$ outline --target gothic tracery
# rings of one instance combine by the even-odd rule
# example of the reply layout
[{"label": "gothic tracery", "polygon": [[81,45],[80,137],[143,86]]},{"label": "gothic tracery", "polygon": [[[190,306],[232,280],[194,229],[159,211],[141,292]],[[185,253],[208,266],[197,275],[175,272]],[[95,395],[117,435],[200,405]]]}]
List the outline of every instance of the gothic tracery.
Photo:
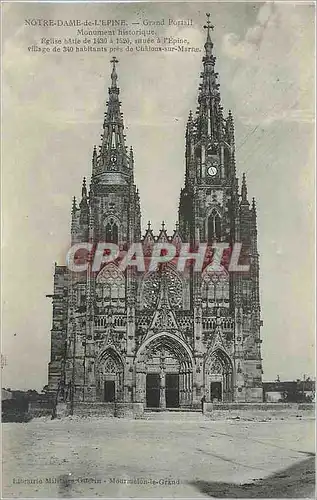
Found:
[{"label": "gothic tracery", "polygon": [[203,308],[207,309],[211,309],[216,307],[220,307],[229,308],[229,276],[227,272],[223,267],[223,271],[215,271],[207,269],[203,272],[202,279],[202,304]]},{"label": "gothic tracery", "polygon": [[115,264],[111,263],[102,268],[97,277],[96,282],[96,303],[98,307],[102,310],[108,307],[117,305],[118,306],[124,306],[125,292],[125,279],[123,274]]},{"label": "gothic tracery", "polygon": [[[161,273],[157,271],[148,274],[144,278],[141,290],[141,307],[152,309],[156,307],[158,301],[161,281]],[[174,270],[169,267],[167,267],[165,271],[166,277],[168,284],[168,297],[170,305],[173,309],[181,309],[183,300],[183,288],[181,279]]]}]

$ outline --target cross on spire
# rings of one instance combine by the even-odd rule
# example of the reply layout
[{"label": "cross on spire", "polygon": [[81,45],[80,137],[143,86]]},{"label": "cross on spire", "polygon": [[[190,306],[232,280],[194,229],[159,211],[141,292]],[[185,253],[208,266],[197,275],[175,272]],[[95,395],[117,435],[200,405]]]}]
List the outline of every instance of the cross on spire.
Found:
[{"label": "cross on spire", "polygon": [[110,62],[113,64],[113,67],[111,75],[112,85],[112,87],[116,87],[117,76],[116,69],[116,64],[119,62],[117,58],[115,57],[113,57]]},{"label": "cross on spire", "polygon": [[204,24],[204,29],[207,29],[207,37],[210,37],[210,30],[214,31],[214,24],[213,26],[210,20],[210,13],[206,13],[207,21],[205,26]]},{"label": "cross on spire", "polygon": [[215,29],[210,20],[210,14],[208,13],[206,14],[207,18],[207,21],[203,28],[207,30],[207,37],[205,45],[205,49],[207,60],[210,60],[212,53],[213,44],[210,35],[210,30],[211,30]]},{"label": "cross on spire", "polygon": [[113,57],[110,62],[113,63],[113,67],[115,70],[115,64],[119,62],[116,57]]}]

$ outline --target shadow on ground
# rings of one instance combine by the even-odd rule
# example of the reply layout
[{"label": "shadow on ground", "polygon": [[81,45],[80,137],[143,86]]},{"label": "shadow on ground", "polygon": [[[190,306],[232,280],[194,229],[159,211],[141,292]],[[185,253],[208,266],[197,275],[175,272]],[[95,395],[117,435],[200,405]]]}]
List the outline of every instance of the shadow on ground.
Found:
[{"label": "shadow on ground", "polygon": [[251,483],[239,484],[220,482],[194,481],[190,483],[201,492],[211,497],[222,498],[315,498],[315,455],[293,465],[286,469],[262,479],[258,479]]}]

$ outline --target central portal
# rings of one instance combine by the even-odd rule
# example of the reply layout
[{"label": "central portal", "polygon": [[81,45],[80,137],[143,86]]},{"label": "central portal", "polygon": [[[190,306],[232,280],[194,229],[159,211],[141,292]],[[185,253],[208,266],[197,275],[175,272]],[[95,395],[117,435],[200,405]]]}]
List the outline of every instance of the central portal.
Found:
[{"label": "central portal", "polygon": [[192,405],[192,391],[193,383],[192,362],[191,355],[187,347],[183,344],[183,340],[171,334],[162,334],[155,337],[143,347],[141,346],[137,355],[137,361],[135,381],[135,400],[146,405],[147,408],[160,408],[160,409],[186,407]]},{"label": "central portal", "polygon": [[172,373],[161,374],[157,373],[154,373],[146,375],[146,404],[148,408],[156,408],[160,407],[165,408],[175,408],[179,407],[179,375]]},{"label": "central portal", "polygon": [[167,373],[165,377],[165,385],[166,407],[169,408],[174,408],[179,407],[179,375],[177,374],[169,374]]},{"label": "central portal", "polygon": [[152,373],[154,374],[147,374],[146,381],[146,404],[148,408],[158,408],[160,405],[160,374],[156,373]]}]

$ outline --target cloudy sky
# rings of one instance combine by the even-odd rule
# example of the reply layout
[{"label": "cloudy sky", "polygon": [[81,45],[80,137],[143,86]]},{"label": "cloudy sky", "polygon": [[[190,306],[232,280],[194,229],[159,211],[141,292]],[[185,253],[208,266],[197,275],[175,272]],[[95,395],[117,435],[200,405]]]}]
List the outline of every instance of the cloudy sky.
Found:
[{"label": "cloudy sky", "polygon": [[[2,180],[3,224],[2,351],[7,362],[2,372],[4,387],[41,389],[46,382],[50,348],[51,302],[45,295],[52,292],[54,261],[63,264],[69,243],[71,198],[79,195],[83,176],[90,176],[93,144],[99,144],[110,73],[109,54],[41,54],[28,52],[27,47],[41,36],[64,36],[66,31],[25,27],[25,18],[78,19],[126,19],[128,23],[145,19],[193,19],[193,28],[162,28],[159,33],[189,39],[193,46],[203,47],[205,12],[210,11],[215,28],[213,35],[223,105],[226,112],[231,108],[235,119],[238,176],[246,171],[250,198],[256,196],[258,211],[259,250],[261,255],[262,328],[264,380],[291,379],[314,374],[314,327],[313,323],[314,281],[313,247],[314,243],[314,8],[312,3],[168,3],[146,4],[3,4],[3,165]],[[128,145],[133,145],[135,156],[135,177],[140,191],[144,227],[150,218],[156,230],[165,219],[171,233],[176,220],[179,195],[184,176],[184,137],[185,123],[190,109],[195,110],[202,53],[139,53],[121,54],[118,72]]]}]

